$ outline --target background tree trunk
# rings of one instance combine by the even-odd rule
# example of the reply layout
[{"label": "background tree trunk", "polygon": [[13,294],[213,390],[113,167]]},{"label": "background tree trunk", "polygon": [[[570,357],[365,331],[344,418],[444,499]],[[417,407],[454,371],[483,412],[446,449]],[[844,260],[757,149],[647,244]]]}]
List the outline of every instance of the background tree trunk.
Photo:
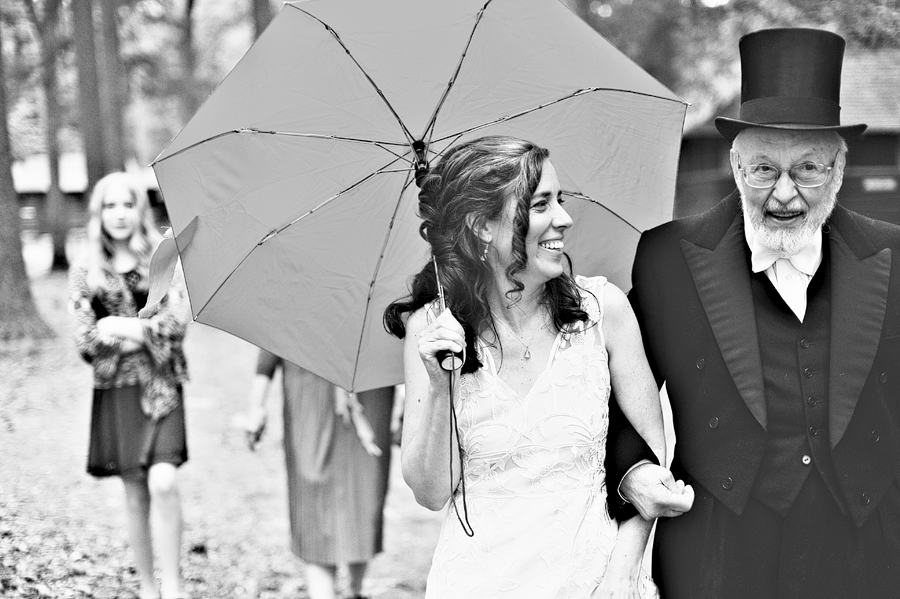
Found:
[{"label": "background tree trunk", "polygon": [[[7,119],[8,111],[5,86],[0,84],[0,147],[0,341],[25,338],[39,339],[53,336],[53,332],[43,321],[35,307],[22,253],[17,197],[14,187],[11,168],[12,160]],[[5,71],[2,53],[0,51],[0,82],[5,82]],[[2,28],[0,28],[0,49],[2,49]]]},{"label": "background tree trunk", "polygon": [[60,0],[47,0],[44,6],[43,18],[39,17],[36,11],[34,0],[24,0],[28,15],[38,35],[45,114],[45,139],[49,173],[49,184],[44,201],[45,217],[44,221],[51,235],[52,257],[51,270],[62,271],[67,270],[69,265],[66,253],[66,242],[69,223],[69,206],[60,188],[60,158],[59,131],[61,127],[61,110],[58,97],[59,90],[56,59],[58,44],[58,24]]},{"label": "background tree trunk", "polygon": [[126,94],[124,67],[120,59],[117,9],[120,4],[119,0],[101,0],[100,5],[100,28],[98,60],[98,75],[101,113],[102,117],[106,172],[125,169],[126,150],[124,139],[123,117]]},{"label": "background tree trunk", "polygon": [[202,101],[197,94],[197,86],[195,82],[195,73],[197,60],[194,45],[193,12],[195,5],[194,0],[188,0],[185,4],[184,13],[181,27],[182,31],[179,46],[182,68],[182,85],[181,89],[182,111],[182,123],[187,123],[196,112]]},{"label": "background tree trunk", "polygon": [[87,168],[87,187],[84,193],[88,194],[96,182],[106,174],[102,119],[94,35],[93,5],[92,0],[72,0],[72,10],[78,80],[79,100],[81,114],[80,122]]},{"label": "background tree trunk", "polygon": [[254,27],[254,39],[258,39],[271,20],[273,15],[269,0],[251,0],[252,6],[252,15]]}]

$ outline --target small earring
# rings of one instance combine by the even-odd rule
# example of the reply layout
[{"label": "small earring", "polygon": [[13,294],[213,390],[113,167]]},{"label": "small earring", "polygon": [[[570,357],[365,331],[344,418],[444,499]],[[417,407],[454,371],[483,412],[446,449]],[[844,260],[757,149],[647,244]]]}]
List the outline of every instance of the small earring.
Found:
[{"label": "small earring", "polygon": [[480,258],[481,262],[485,264],[487,256],[489,249],[489,244],[486,244],[484,248],[483,252]]}]

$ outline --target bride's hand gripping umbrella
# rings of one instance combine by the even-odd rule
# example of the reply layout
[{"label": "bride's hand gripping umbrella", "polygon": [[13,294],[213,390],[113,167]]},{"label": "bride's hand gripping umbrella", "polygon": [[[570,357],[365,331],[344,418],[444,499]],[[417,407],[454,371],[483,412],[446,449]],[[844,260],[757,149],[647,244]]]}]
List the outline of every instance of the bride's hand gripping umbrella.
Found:
[{"label": "bride's hand gripping umbrella", "polygon": [[446,310],[421,333],[418,343],[419,353],[431,378],[445,380],[447,371],[455,371],[462,367],[464,361],[462,357],[465,345],[463,329],[450,310]]},{"label": "bride's hand gripping umbrella", "polygon": [[[465,361],[465,341],[463,328],[447,308],[443,287],[441,283],[436,257],[432,256],[432,263],[434,267],[439,303],[441,314],[432,326],[425,330],[427,335],[439,335],[433,340],[440,345],[447,345],[447,347],[440,347],[433,353],[433,357],[444,371],[454,371],[460,369]],[[419,343],[420,353],[424,359],[430,356],[428,347],[423,348],[424,334]]]}]

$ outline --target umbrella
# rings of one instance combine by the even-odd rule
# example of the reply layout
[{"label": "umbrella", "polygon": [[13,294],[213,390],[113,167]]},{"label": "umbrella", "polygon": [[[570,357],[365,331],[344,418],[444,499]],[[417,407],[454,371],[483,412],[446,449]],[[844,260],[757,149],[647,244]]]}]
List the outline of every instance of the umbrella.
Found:
[{"label": "umbrella", "polygon": [[580,200],[567,204],[577,224],[566,236],[577,274],[604,274],[625,289],[639,232],[671,218],[678,153],[686,104],[618,51],[557,0],[316,0],[288,3],[153,165],[175,235],[173,256],[180,256],[194,320],[227,331],[300,365],[345,389],[359,391],[402,382],[401,342],[388,336],[381,323],[384,307],[407,293],[407,280],[429,260],[428,248],[418,234],[416,164],[433,161],[453,143],[488,134],[513,135],[549,148],[564,191]]}]

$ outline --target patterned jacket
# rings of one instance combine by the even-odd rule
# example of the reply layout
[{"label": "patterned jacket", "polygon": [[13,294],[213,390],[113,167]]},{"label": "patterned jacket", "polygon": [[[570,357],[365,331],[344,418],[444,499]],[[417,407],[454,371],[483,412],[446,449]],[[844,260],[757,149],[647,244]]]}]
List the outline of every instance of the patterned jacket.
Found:
[{"label": "patterned jacket", "polygon": [[183,350],[183,340],[190,315],[182,276],[176,276],[168,293],[153,316],[143,319],[144,345],[140,350],[123,353],[119,339],[107,344],[99,339],[97,329],[98,311],[111,316],[138,317],[138,308],[123,275],[111,272],[106,273],[106,290],[93,294],[87,283],[87,269],[82,265],[76,265],[70,270],[68,307],[76,345],[83,359],[92,365],[94,370],[94,388],[107,389],[138,384],[142,385],[142,409],[145,414],[155,419],[163,417],[175,408],[179,400],[178,388],[188,380],[187,364]]}]

